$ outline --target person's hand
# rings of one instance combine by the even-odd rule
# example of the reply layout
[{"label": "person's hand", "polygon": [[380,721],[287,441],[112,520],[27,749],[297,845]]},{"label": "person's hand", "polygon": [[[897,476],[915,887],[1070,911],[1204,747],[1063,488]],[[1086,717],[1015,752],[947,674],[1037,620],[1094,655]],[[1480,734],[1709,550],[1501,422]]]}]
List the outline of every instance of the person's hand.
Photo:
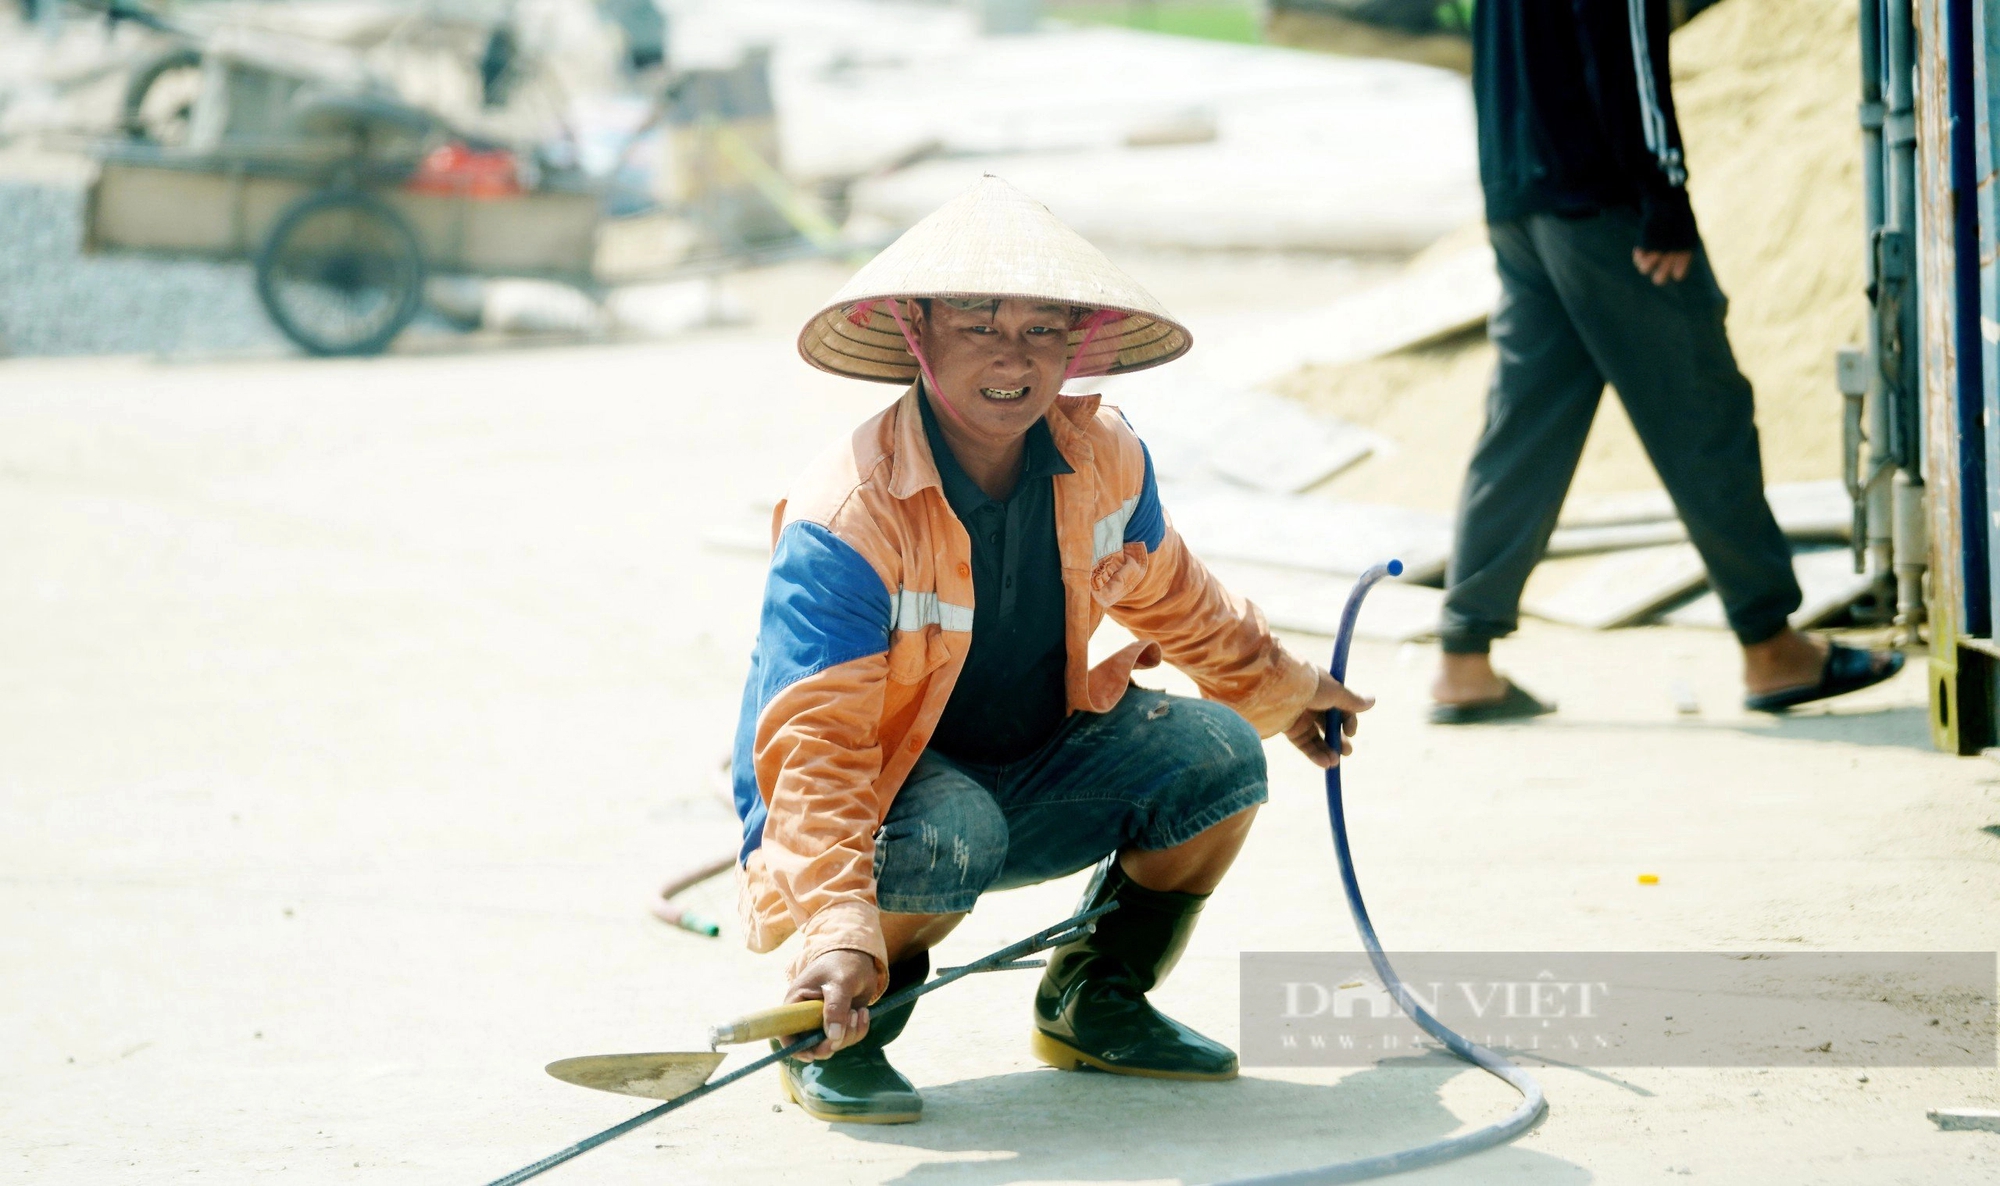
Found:
[{"label": "person's hand", "polygon": [[824,1001],[822,1026],[827,1036],[826,1040],[794,1057],[808,1061],[826,1057],[862,1038],[868,1030],[868,1010],[864,1007],[874,996],[878,983],[875,960],[863,951],[837,949],[824,953],[809,963],[792,981],[783,1003],[814,999]]},{"label": "person's hand", "polygon": [[[1329,768],[1338,764],[1339,756],[1353,752],[1350,739],[1358,727],[1357,715],[1375,705],[1375,699],[1355,694],[1323,670],[1319,672],[1319,685],[1306,708],[1285,731],[1287,738],[1318,767]],[[1341,736],[1338,740],[1338,754],[1334,751],[1324,733],[1324,713],[1331,708],[1343,712]]]},{"label": "person's hand", "polygon": [[1677,251],[1651,251],[1644,249],[1633,249],[1633,261],[1636,269],[1650,278],[1656,286],[1684,280],[1691,265],[1693,252],[1689,250]]}]

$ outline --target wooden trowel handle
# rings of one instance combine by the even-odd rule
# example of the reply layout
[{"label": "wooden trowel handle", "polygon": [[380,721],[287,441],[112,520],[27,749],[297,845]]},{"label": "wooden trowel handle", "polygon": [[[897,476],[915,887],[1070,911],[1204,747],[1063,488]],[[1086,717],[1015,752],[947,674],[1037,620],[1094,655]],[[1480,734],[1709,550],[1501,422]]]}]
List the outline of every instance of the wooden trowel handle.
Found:
[{"label": "wooden trowel handle", "polygon": [[711,1046],[746,1043],[793,1034],[806,1033],[821,1027],[823,1015],[823,1001],[815,999],[796,1002],[752,1013],[710,1029]]}]

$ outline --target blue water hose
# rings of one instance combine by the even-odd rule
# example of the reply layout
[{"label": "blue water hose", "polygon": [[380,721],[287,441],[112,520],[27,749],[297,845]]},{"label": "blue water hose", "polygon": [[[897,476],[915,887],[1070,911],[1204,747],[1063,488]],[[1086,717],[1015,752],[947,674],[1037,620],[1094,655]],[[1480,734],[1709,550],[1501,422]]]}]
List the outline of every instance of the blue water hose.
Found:
[{"label": "blue water hose", "polygon": [[[1536,1126],[1547,1112],[1542,1087],[1521,1068],[1443,1025],[1417,1002],[1385,957],[1361,893],[1351,856],[1342,792],[1342,765],[1336,765],[1325,772],[1326,797],[1333,840],[1346,899],[1356,927],[1379,979],[1407,1016],[1454,1055],[1507,1082],[1523,1095],[1520,1105],[1502,1121],[1474,1131],[1393,1153],[1312,1168],[1232,1181],[1228,1186],[1309,1186],[1360,1181],[1410,1171],[1453,1160],[1512,1140]],[[1335,679],[1344,682],[1350,644],[1363,599],[1375,583],[1402,573],[1401,561],[1391,560],[1362,574],[1350,593],[1339,624],[1330,670]],[[1338,750],[1343,713],[1336,709],[1326,713],[1325,727],[1329,745]]]}]

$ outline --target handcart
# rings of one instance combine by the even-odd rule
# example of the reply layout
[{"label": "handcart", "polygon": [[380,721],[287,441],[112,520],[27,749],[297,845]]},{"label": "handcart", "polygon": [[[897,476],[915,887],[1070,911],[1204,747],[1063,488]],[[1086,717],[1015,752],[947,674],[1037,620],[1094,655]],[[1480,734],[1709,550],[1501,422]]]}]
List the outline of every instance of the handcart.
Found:
[{"label": "handcart", "polygon": [[[606,222],[603,185],[574,167],[553,167],[536,155],[465,132],[431,111],[405,101],[341,47],[245,30],[192,31],[117,0],[109,14],[171,34],[188,48],[164,57],[180,72],[187,100],[171,113],[172,135],[152,136],[140,114],[145,94],[135,92],[122,135],[99,146],[100,171],[86,199],[85,250],[253,261],[259,300],[283,335],[316,356],[381,353],[424,308],[426,277],[437,274],[539,278],[591,291],[604,287],[597,260]],[[727,234],[711,258],[677,258],[650,278],[691,274],[835,246],[838,232],[789,200],[774,170],[724,127],[717,142],[743,159],[731,168],[780,205],[785,242],[749,243]]]}]

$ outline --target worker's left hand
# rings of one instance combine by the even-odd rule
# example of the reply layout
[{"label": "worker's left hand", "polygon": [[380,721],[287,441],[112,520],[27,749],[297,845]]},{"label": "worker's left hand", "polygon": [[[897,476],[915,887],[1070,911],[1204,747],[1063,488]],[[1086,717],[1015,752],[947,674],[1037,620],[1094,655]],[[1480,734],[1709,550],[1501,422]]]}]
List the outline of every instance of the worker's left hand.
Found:
[{"label": "worker's left hand", "polygon": [[[1357,715],[1373,707],[1375,700],[1353,692],[1322,669],[1319,673],[1319,685],[1306,708],[1285,731],[1287,738],[1316,765],[1326,769],[1338,764],[1339,756],[1353,752],[1350,739],[1358,728]],[[1324,715],[1329,708],[1342,711],[1342,735],[1338,740],[1338,753],[1330,746],[1324,730]]]},{"label": "worker's left hand", "polygon": [[1650,278],[1656,286],[1683,280],[1688,273],[1692,260],[1693,251],[1651,251],[1643,249],[1633,249],[1633,262],[1638,271]]}]

